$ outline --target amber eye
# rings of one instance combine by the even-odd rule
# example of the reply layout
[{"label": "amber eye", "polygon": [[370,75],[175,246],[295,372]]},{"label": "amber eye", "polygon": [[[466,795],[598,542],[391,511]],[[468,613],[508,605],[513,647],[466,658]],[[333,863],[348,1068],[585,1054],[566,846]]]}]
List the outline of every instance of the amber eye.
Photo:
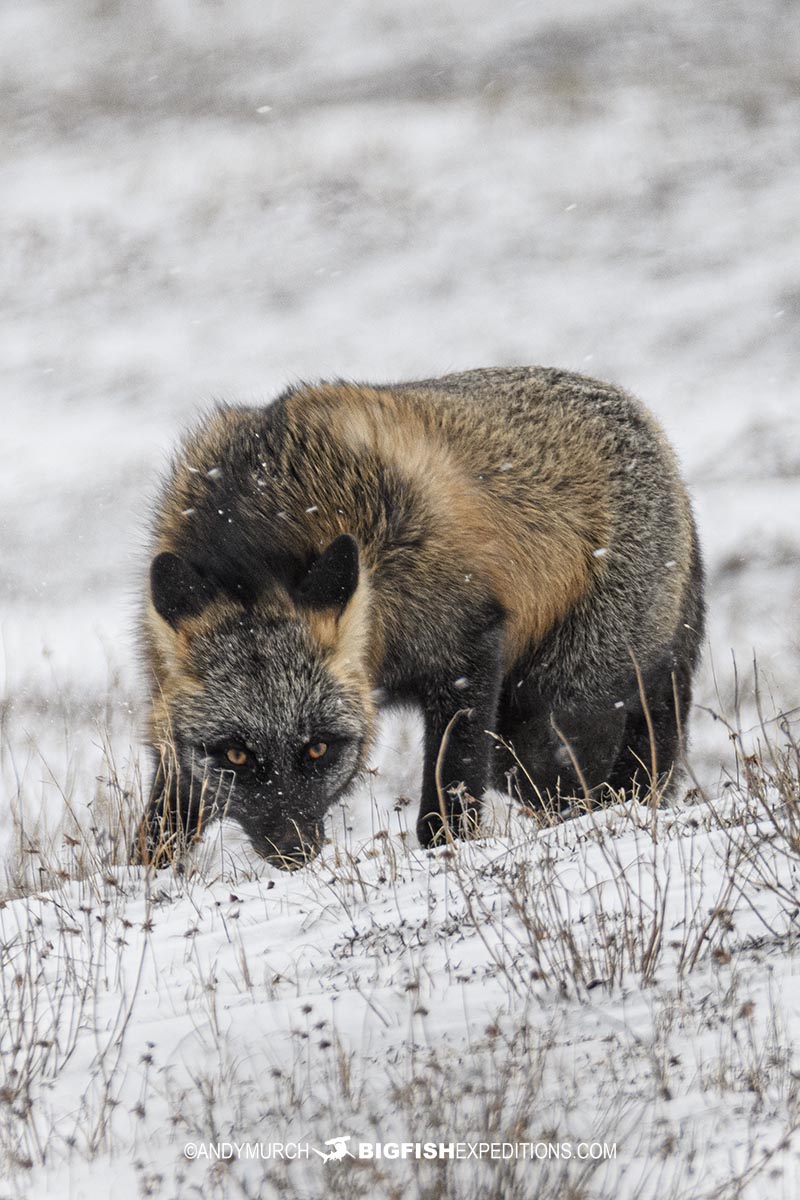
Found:
[{"label": "amber eye", "polygon": [[310,744],[306,747],[306,751],[309,757],[313,760],[318,760],[324,757],[328,750],[328,743],[321,741],[319,742]]},{"label": "amber eye", "polygon": [[226,757],[231,764],[238,767],[244,766],[249,760],[249,754],[244,750],[238,747],[229,747],[226,752]]}]

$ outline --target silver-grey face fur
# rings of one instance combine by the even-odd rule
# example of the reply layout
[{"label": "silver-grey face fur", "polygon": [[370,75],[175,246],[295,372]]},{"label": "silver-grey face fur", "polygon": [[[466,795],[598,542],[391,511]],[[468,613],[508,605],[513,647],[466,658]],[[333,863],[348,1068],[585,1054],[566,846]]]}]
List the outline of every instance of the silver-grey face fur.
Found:
[{"label": "silver-grey face fur", "polygon": [[[192,647],[193,666],[203,689],[183,702],[174,716],[174,737],[183,779],[192,777],[195,790],[205,784],[206,794],[242,826],[260,853],[283,864],[311,857],[318,850],[325,813],[356,777],[367,726],[358,695],[347,692],[329,670],[298,620],[259,622],[245,616],[197,638]],[[246,749],[253,762],[237,770],[225,757],[229,746]],[[321,741],[329,747],[323,759],[312,761],[306,747]]]}]

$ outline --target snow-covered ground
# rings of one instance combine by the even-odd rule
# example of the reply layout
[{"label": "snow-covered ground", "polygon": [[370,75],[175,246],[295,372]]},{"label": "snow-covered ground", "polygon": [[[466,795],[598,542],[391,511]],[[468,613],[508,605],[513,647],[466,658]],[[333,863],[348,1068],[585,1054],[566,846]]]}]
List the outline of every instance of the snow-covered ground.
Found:
[{"label": "snow-covered ground", "polygon": [[[340,849],[291,879],[251,865],[234,830],[194,880],[145,880],[109,863],[105,833],[95,833],[97,868],[85,883],[53,881],[53,829],[68,806],[79,826],[103,828],[136,795],[140,704],[132,631],[148,502],[177,432],[212,397],[266,398],[297,377],[409,378],[480,365],[541,362],[612,378],[648,400],[678,447],[696,503],[708,569],[710,636],[692,726],[694,768],[711,801],[679,810],[666,844],[698,858],[653,865],[631,820],[608,817],[617,853],[702,909],[726,872],[702,868],[724,843],[719,769],[733,769],[728,731],[708,710],[754,724],[752,657],[757,656],[763,713],[778,745],[786,739],[776,715],[800,707],[800,221],[800,23],[793,5],[771,0],[654,6],[623,0],[491,4],[486,0],[355,0],[343,5],[196,0],[9,0],[0,7],[0,565],[0,844],[9,859],[7,894],[18,891],[21,865],[46,891],[1,909],[4,996],[48,1028],[60,1003],[57,1049],[0,1027],[0,1109],[8,1195],[192,1194],[208,1165],[182,1158],[189,1134],[275,1141],[347,1133],[418,1140],[415,1112],[437,1113],[439,1132],[480,1134],[479,1098],[496,1097],[494,1129],[619,1142],[619,1158],[574,1184],[574,1195],[701,1196],[761,1164],[742,1195],[797,1194],[791,1149],[761,1162],[794,1120],[799,1020],[790,982],[797,971],[785,905],[765,914],[745,896],[729,946],[705,946],[691,973],[667,945],[651,978],[635,963],[589,992],[507,972],[516,945],[514,865],[553,853],[546,892],[578,938],[595,871],[578,823],[535,839],[527,828],[431,860],[397,832],[418,782],[415,723],[387,723],[371,785],[331,821]],[[560,1186],[552,1172],[523,1181],[471,1164],[412,1177],[420,1196],[465,1195],[465,1178],[497,1197]],[[219,1177],[220,1195],[320,1195],[324,1176],[299,1163],[278,1183],[256,1164]],[[325,1186],[386,1197],[408,1177],[383,1165],[385,1178],[330,1163]],[[30,1095],[19,1091],[19,1046],[32,1046]],[[27,985],[13,983],[22,951],[36,967]],[[480,887],[481,909],[466,910],[463,885]],[[432,1091],[427,1109],[414,1091],[417,1073]]]},{"label": "snow-covered ground", "polygon": [[[796,777],[791,805],[773,787],[667,812],[620,806],[542,830],[496,809],[496,836],[428,855],[407,836],[405,806],[364,798],[333,814],[333,843],[311,867],[289,876],[253,863],[231,831],[220,831],[201,848],[194,872],[143,877],[136,869],[108,866],[100,840],[95,868],[77,883],[50,873],[39,890],[2,906],[2,1149],[9,1170],[1,1195],[92,1197],[435,1197],[506,1200],[619,1197],[628,1200],[797,1197],[800,1178],[794,1135],[800,1119],[796,1037],[800,1024],[796,955],[800,809]],[[324,1164],[319,1156],[334,1137],[347,1137],[354,1159]],[[464,1158],[418,1159],[420,1147],[463,1146]],[[302,1157],[276,1160],[276,1144]],[[411,1157],[389,1157],[405,1143]]]}]

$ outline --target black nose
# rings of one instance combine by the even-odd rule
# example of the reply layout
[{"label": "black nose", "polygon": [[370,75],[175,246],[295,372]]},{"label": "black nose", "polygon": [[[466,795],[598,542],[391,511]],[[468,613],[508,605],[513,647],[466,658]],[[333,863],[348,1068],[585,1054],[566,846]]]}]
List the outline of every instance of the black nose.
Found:
[{"label": "black nose", "polygon": [[253,839],[253,845],[257,852],[271,864],[285,870],[292,871],[304,867],[320,853],[322,838],[322,831],[318,825],[302,826],[292,821],[286,828],[271,838],[266,837]]}]

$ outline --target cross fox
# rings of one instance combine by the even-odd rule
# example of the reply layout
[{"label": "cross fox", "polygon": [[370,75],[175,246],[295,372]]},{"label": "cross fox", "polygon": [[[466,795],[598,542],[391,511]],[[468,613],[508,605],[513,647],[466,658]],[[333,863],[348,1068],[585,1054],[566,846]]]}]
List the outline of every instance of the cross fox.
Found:
[{"label": "cross fox", "polygon": [[173,464],[155,513],[151,564],[139,635],[151,690],[149,741],[154,753],[154,789],[133,850],[137,861],[169,861],[171,837],[194,834],[217,808],[238,821],[261,854],[286,869],[304,864],[321,846],[325,813],[364,771],[380,707],[413,704],[424,716],[424,764],[417,834],[423,847],[477,829],[481,798],[488,786],[508,790],[526,805],[561,804],[564,797],[603,798],[675,775],[704,625],[703,572],[691,507],[672,451],[656,421],[640,402],[615,386],[564,371],[533,367],[475,370],[426,381],[387,385],[336,382],[294,386],[264,407],[219,406],[189,433]]}]

